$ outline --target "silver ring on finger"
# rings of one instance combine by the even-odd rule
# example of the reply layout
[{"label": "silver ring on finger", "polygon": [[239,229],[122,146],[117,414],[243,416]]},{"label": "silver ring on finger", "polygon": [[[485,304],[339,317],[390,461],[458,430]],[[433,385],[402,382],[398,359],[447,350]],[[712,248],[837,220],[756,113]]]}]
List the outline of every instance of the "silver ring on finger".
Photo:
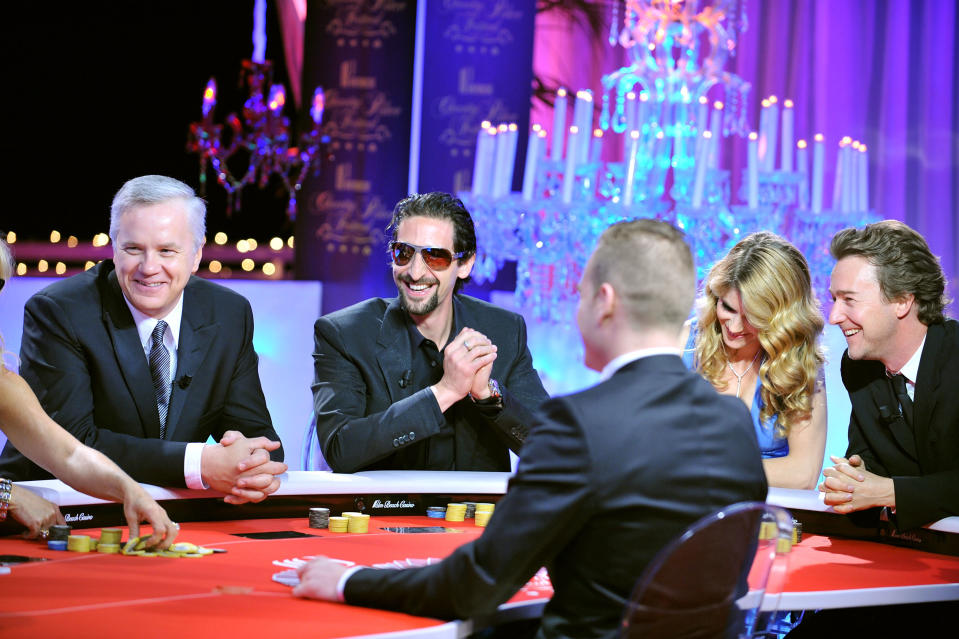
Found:
[{"label": "silver ring on finger", "polygon": [[40,538],[44,540],[48,539],[49,535],[49,530],[47,529],[41,529],[40,532]]},{"label": "silver ring on finger", "polygon": [[464,347],[468,350],[466,351],[471,351],[471,347],[472,348],[468,340],[464,340]]}]

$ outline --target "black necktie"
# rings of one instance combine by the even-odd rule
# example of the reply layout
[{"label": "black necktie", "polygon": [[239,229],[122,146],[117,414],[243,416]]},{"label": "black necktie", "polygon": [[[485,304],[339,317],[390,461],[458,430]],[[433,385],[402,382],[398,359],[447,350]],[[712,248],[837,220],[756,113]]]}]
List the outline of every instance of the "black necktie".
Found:
[{"label": "black necktie", "polygon": [[167,325],[164,321],[160,319],[151,335],[152,340],[149,361],[157,405],[160,425],[160,438],[164,440],[171,388],[170,373],[170,355],[164,343],[164,336]]},{"label": "black necktie", "polygon": [[902,413],[908,425],[912,426],[912,413],[913,403],[908,394],[906,384],[906,378],[900,373],[890,377],[893,390],[899,402]]}]

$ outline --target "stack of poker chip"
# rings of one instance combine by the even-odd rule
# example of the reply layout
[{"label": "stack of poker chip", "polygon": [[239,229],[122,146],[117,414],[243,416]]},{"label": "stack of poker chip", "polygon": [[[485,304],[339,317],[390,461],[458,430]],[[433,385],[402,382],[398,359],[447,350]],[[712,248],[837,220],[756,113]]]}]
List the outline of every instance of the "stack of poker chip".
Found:
[{"label": "stack of poker chip", "polygon": [[70,535],[67,540],[67,550],[75,552],[91,552],[91,538],[86,535]]},{"label": "stack of poker chip", "polygon": [[343,533],[347,532],[349,518],[344,516],[337,517],[333,516],[328,518],[328,528],[330,532],[339,533]]},{"label": "stack of poker chip", "polygon": [[470,519],[474,518],[477,503],[468,501],[467,502],[463,502],[466,506],[465,518]]},{"label": "stack of poker chip", "polygon": [[368,528],[370,516],[366,514],[355,513],[351,513],[348,519],[347,533],[368,533]]},{"label": "stack of poker chip", "polygon": [[58,524],[50,526],[49,531],[49,535],[47,543],[48,548],[52,550],[67,550],[68,539],[72,528],[68,525],[64,525]]},{"label": "stack of poker chip", "polygon": [[475,517],[475,526],[485,527],[493,513],[495,506],[491,503],[477,503],[476,505],[474,517]]},{"label": "stack of poker chip", "polygon": [[102,528],[100,536],[100,544],[117,545],[121,544],[122,534],[122,530],[118,528]]},{"label": "stack of poker chip", "polygon": [[793,521],[792,544],[795,545],[799,543],[802,539],[802,523],[794,518]]},{"label": "stack of poker chip", "polygon": [[315,507],[309,509],[309,527],[312,528],[325,529],[329,527],[330,512],[328,508]]},{"label": "stack of poker chip", "polygon": [[454,503],[456,502],[447,504],[445,518],[447,521],[458,522],[464,521],[466,512],[466,504],[462,503]]},{"label": "stack of poker chip", "polygon": [[445,519],[446,508],[441,506],[431,506],[426,508],[426,513],[429,518]]}]

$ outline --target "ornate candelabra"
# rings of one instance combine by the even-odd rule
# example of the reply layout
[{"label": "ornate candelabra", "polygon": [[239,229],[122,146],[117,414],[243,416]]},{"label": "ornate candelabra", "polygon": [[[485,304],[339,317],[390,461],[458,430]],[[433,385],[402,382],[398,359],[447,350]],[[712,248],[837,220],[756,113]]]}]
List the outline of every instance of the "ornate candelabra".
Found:
[{"label": "ornate candelabra", "polygon": [[243,187],[254,184],[263,189],[274,175],[279,178],[288,194],[287,214],[295,220],[297,195],[310,171],[318,169],[317,158],[330,139],[321,133],[324,108],[324,93],[320,86],[314,92],[310,111],[312,127],[300,135],[298,145],[291,146],[290,120],[282,114],[287,99],[283,85],[272,84],[272,62],[244,60],[242,70],[243,81],[249,92],[240,114],[230,113],[223,124],[214,123],[213,113],[217,98],[217,86],[214,77],[207,82],[202,101],[202,119],[191,124],[187,150],[199,154],[199,178],[201,195],[205,192],[208,170],[212,169],[217,181],[228,193],[228,213],[239,206]]}]

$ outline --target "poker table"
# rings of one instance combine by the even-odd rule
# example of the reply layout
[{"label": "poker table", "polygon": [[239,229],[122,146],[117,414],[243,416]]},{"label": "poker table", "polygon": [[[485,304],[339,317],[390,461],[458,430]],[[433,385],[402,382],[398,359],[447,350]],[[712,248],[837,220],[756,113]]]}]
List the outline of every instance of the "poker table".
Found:
[{"label": "poker table", "polygon": [[[483,532],[470,521],[458,523],[426,518],[425,508],[454,501],[496,501],[505,492],[508,473],[457,473],[377,471],[352,475],[290,471],[278,493],[259,505],[226,506],[213,491],[172,490],[146,486],[182,526],[178,540],[227,551],[198,558],[143,557],[51,551],[41,542],[9,537],[0,538],[0,551],[9,564],[0,576],[0,636],[39,636],[68,633],[72,637],[98,637],[132,628],[139,637],[168,636],[174,632],[213,636],[242,636],[267,633],[283,637],[465,637],[478,628],[515,618],[539,615],[552,590],[542,571],[491,618],[451,622],[294,598],[288,586],[272,579],[298,562],[320,554],[348,563],[400,567],[436,561]],[[795,610],[959,599],[959,557],[906,546],[925,544],[904,537],[885,544],[856,535],[820,534],[804,526],[803,540],[789,552],[785,588],[778,600],[764,600],[763,607]],[[21,483],[59,505],[76,532],[97,535],[100,528],[122,523],[122,508],[75,492],[57,481]],[[308,508],[325,505],[334,514],[355,509],[371,514],[368,534],[333,533],[308,527]],[[789,508],[796,517],[831,515],[813,491],[771,490],[769,501]],[[949,519],[929,527],[929,533],[959,539],[959,520]]]}]

